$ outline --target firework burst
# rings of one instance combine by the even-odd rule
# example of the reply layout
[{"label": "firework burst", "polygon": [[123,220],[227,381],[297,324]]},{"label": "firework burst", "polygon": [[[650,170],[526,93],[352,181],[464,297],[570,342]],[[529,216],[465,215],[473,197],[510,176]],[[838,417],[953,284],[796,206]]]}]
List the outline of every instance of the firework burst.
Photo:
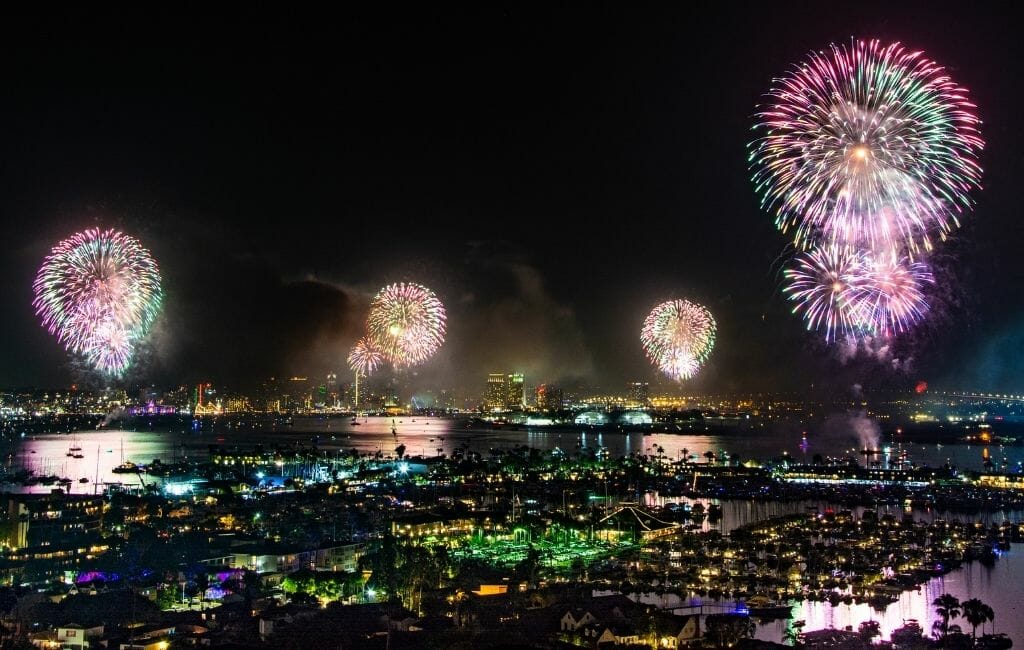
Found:
[{"label": "firework burst", "polygon": [[888,337],[908,331],[925,317],[930,309],[925,292],[928,286],[934,284],[934,277],[927,264],[904,257],[898,258],[884,255],[877,258],[871,258],[868,265],[867,280],[862,287],[859,298],[859,315],[865,329],[876,335]]},{"label": "firework burst", "polygon": [[790,300],[795,302],[793,311],[805,318],[808,330],[823,331],[827,342],[853,335],[864,321],[862,299],[867,281],[868,263],[864,255],[849,248],[832,245],[801,253],[796,256],[791,267],[784,272],[787,284],[784,290]]},{"label": "firework burst", "polygon": [[362,337],[354,346],[348,356],[347,360],[350,368],[356,373],[365,377],[369,377],[383,362],[383,355],[375,348],[367,337]]},{"label": "firework burst", "polygon": [[924,318],[929,308],[924,290],[935,281],[926,263],[887,254],[877,256],[846,247],[828,246],[801,253],[796,256],[792,267],[784,272],[787,282],[784,291],[795,304],[793,312],[803,316],[809,330],[823,332],[827,343],[869,337],[890,337],[907,331]]},{"label": "firework burst", "polygon": [[661,304],[654,308],[645,320],[641,333],[641,343],[649,359],[666,375],[677,381],[688,379],[696,375],[709,356],[714,346],[717,327],[714,318],[705,307],[683,300],[673,300]]},{"label": "firework burst", "polygon": [[94,368],[112,376],[121,376],[129,366],[137,345],[144,339],[160,311],[162,295],[158,268],[148,251],[134,238],[114,230],[89,229],[60,242],[45,259],[33,285],[35,295],[34,306],[44,325],[71,353],[83,355]]},{"label": "firework burst", "polygon": [[399,283],[386,286],[374,298],[367,321],[368,338],[371,346],[381,354],[382,358],[397,368],[415,366],[429,359],[445,341],[446,314],[442,303],[431,290],[421,285],[412,283]]},{"label": "firework burst", "polygon": [[749,145],[753,183],[762,196],[762,206],[775,214],[776,225],[784,232],[791,229],[798,248],[829,244],[863,247],[870,250],[926,250],[959,224],[960,216],[972,206],[970,191],[980,186],[979,154],[984,145],[972,102],[943,68],[919,52],[909,51],[897,43],[883,47],[878,40],[854,40],[849,46],[833,44],[828,51],[813,53],[787,76],[776,80],[757,116],[760,137]]}]

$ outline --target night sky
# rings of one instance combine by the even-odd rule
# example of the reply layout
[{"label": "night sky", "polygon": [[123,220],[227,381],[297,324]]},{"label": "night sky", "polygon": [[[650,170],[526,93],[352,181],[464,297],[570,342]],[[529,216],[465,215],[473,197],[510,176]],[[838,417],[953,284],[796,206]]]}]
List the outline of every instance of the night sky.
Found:
[{"label": "night sky", "polygon": [[[435,289],[450,311],[448,343],[417,375],[422,382],[478,390],[487,372],[522,370],[528,383],[577,381],[617,390],[629,379],[656,380],[637,339],[646,311],[662,300],[684,296],[709,306],[719,322],[718,345],[693,390],[848,390],[853,384],[911,386],[924,377],[934,386],[1019,390],[1024,363],[1020,191],[1024,160],[1021,118],[1024,48],[1012,17],[964,3],[946,13],[931,3],[892,8],[818,2],[654,13],[596,9],[505,8],[477,12],[320,16],[238,14],[225,18],[83,13],[1,20],[0,197],[4,253],[0,259],[0,386],[61,386],[81,379],[62,348],[40,326],[31,306],[33,274],[51,245],[82,227],[114,226],[140,238],[160,262],[166,303],[151,346],[127,381],[168,385],[201,380],[246,387],[271,374],[340,372],[374,291],[390,281],[416,281]],[[854,36],[901,41],[945,65],[978,105],[986,144],[978,206],[944,252],[942,277],[949,278],[938,319],[898,346],[899,365],[863,360],[843,363],[803,328],[780,293],[781,252],[786,244],[750,186],[746,157],[753,111],[772,80],[808,52]]]}]

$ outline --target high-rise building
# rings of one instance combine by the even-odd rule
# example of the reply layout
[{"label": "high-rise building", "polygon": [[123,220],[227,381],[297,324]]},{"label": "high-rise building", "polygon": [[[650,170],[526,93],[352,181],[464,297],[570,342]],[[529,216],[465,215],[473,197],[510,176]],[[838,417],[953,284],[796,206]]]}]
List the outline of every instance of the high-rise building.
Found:
[{"label": "high-rise building", "polygon": [[312,408],[315,393],[317,393],[319,387],[314,386],[308,377],[294,376],[280,382],[279,390],[280,408],[286,411],[295,411],[308,410]]},{"label": "high-rise building", "polygon": [[484,404],[487,411],[500,411],[505,409],[508,393],[507,382],[506,375],[501,373],[492,373],[488,375],[484,400]]},{"label": "high-rise building", "polygon": [[628,396],[631,403],[638,406],[645,406],[649,405],[649,385],[647,382],[635,381],[629,384]]},{"label": "high-rise building", "polygon": [[270,377],[262,382],[257,390],[256,401],[255,407],[268,413],[273,413],[280,412],[281,408],[281,400],[278,383],[275,377]]},{"label": "high-rise building", "polygon": [[334,408],[338,406],[340,394],[336,373],[332,372],[328,373],[326,380],[327,402],[327,406]]},{"label": "high-rise building", "polygon": [[525,405],[525,396],[524,375],[521,373],[512,373],[507,376],[507,381],[506,410],[521,410]]},{"label": "high-rise building", "polygon": [[563,399],[563,394],[561,389],[551,384],[542,384],[537,387],[535,392],[537,408],[543,411],[556,411],[561,408]]}]

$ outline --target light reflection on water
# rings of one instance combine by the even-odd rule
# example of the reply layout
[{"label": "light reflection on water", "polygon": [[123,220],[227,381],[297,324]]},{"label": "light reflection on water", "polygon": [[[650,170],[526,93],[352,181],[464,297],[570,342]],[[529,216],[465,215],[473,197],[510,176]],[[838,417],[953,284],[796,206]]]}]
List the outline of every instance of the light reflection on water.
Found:
[{"label": "light reflection on water", "polygon": [[[472,430],[459,428],[453,419],[399,417],[361,418],[355,427],[349,419],[296,418],[293,426],[279,429],[242,428],[220,432],[166,432],[86,431],[73,435],[39,435],[3,443],[7,469],[29,468],[37,473],[70,478],[72,493],[94,493],[96,480],[138,485],[139,476],[111,472],[126,459],[143,465],[158,457],[164,462],[206,457],[210,444],[249,449],[258,444],[330,451],[354,449],[364,453],[392,454],[398,445],[406,445],[406,454],[429,456],[466,449],[485,455],[495,448],[505,449],[524,445],[544,449],[560,448],[570,454],[580,447],[606,447],[611,455],[660,453],[675,461],[684,451],[702,461],[705,451],[737,453],[742,459],[776,457],[787,451],[796,459],[848,452],[856,443],[854,438],[817,439],[811,434],[807,450],[801,449],[801,435],[780,436],[757,433],[725,435],[681,435],[527,429]],[[974,596],[991,605],[996,613],[996,630],[1024,640],[1024,619],[1018,603],[1024,601],[1024,548],[1017,544],[990,569],[977,563],[925,584],[919,592],[906,592],[882,614],[867,605],[801,603],[794,616],[807,622],[807,629],[856,627],[865,620],[879,620],[885,638],[906,619],[917,619],[927,633],[935,617],[930,602],[947,590],[963,600]],[[723,520],[715,527],[705,520],[703,527],[729,531],[740,525],[778,515],[803,512],[809,504],[824,510],[828,503],[767,503],[739,501],[723,503]],[[981,469],[983,447],[920,445],[907,445],[911,460],[936,466],[948,461],[966,468]],[[1024,448],[992,446],[988,449],[993,459],[1014,464],[1024,459]],[[757,637],[780,642],[789,623],[778,621],[758,626]],[[988,523],[1005,521],[1008,515],[1000,513],[972,518]],[[66,456],[73,441],[81,448],[82,460]],[[931,512],[914,512],[915,518],[931,520]],[[48,492],[51,486],[34,486],[33,491]],[[664,502],[655,495],[648,495],[649,502]],[[1009,520],[1018,521],[1020,513],[1010,513]],[[8,490],[22,490],[21,486],[3,486]]]},{"label": "light reflection on water", "polygon": [[[137,474],[121,474],[111,471],[124,461],[131,460],[137,463],[150,463],[157,458],[164,462],[176,461],[195,454],[195,450],[182,447],[174,434],[142,432],[100,431],[87,431],[72,435],[43,435],[27,437],[5,452],[5,467],[10,473],[22,469],[29,469],[39,476],[52,475],[71,479],[70,492],[94,494],[98,484],[113,483],[138,486],[141,480]],[[48,492],[56,486],[37,485],[25,488],[19,485],[4,485],[6,491]],[[145,483],[155,482],[153,478],[143,475]],[[82,454],[83,458],[72,458],[68,453]],[[81,447],[81,451],[70,452],[72,446]],[[86,484],[79,481],[83,478],[87,479]]]},{"label": "light reflection on water", "polygon": [[[137,481],[137,476],[110,473],[124,459],[145,465],[157,457],[166,462],[188,457],[205,457],[211,444],[250,450],[256,444],[332,451],[353,449],[363,453],[393,454],[397,445],[405,445],[407,455],[433,456],[439,453],[451,454],[460,449],[486,455],[493,449],[506,449],[523,445],[543,449],[559,448],[570,454],[581,448],[606,448],[612,456],[635,453],[654,455],[661,453],[666,459],[676,460],[687,454],[704,463],[705,452],[736,454],[741,460],[780,457],[785,451],[796,460],[811,460],[815,454],[844,455],[857,447],[854,435],[808,434],[806,445],[801,433],[781,434],[755,430],[725,435],[688,435],[628,433],[595,430],[559,431],[531,428],[482,430],[462,428],[457,420],[405,416],[360,418],[355,426],[349,418],[297,417],[292,427],[242,426],[222,432],[196,431],[157,432],[87,431],[71,436],[58,434],[38,435],[3,443],[2,447],[8,466],[31,468],[37,473],[67,477],[76,482],[73,489],[81,491],[78,479]],[[985,449],[996,463],[1005,462],[1011,467],[1024,460],[1024,446],[912,445],[905,445],[911,461],[936,466],[949,462],[966,469],[981,469]],[[77,440],[85,458],[77,459],[66,456],[71,440]],[[99,468],[95,460],[99,448]]]},{"label": "light reflection on water", "polygon": [[[892,604],[883,612],[876,611],[868,604],[841,604],[834,607],[826,602],[804,602],[794,609],[794,620],[806,620],[806,630],[853,627],[854,631],[863,621],[878,620],[884,639],[888,639],[892,631],[902,626],[906,620],[917,619],[926,634],[930,634],[932,623],[938,619],[931,604],[935,599],[945,593],[951,593],[962,601],[977,597],[995,610],[995,631],[1008,634],[1010,638],[1018,642],[1024,638],[1024,613],[1021,595],[1024,588],[1024,545],[1013,543],[1011,551],[1003,553],[992,568],[977,562],[939,578],[935,578],[921,586],[921,590],[903,592],[898,602]],[[757,627],[757,638],[781,642],[790,622],[774,621]],[[970,625],[962,618],[953,622],[959,624],[968,635],[971,630]],[[991,625],[987,625],[985,631],[991,633]]]}]

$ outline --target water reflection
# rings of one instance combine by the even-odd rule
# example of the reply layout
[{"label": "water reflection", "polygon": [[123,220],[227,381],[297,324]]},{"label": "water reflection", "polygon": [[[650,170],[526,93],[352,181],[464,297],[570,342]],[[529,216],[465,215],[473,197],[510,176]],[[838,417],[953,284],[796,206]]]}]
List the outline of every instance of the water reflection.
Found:
[{"label": "water reflection", "polygon": [[[802,460],[814,454],[840,454],[850,451],[852,440],[793,436],[769,436],[757,433],[729,435],[681,435],[528,429],[469,430],[446,418],[361,418],[357,426],[347,419],[297,418],[292,426],[278,429],[248,426],[215,433],[202,431],[166,432],[84,431],[73,436],[54,434],[4,441],[3,452],[8,473],[22,469],[71,479],[70,490],[76,493],[94,493],[98,483],[115,482],[137,485],[154,479],[112,472],[124,460],[146,465],[157,457],[165,462],[206,457],[210,445],[249,449],[257,445],[336,451],[354,449],[360,452],[391,454],[398,445],[405,445],[407,454],[428,456],[465,449],[485,455],[492,449],[527,446],[543,449],[560,448],[570,453],[582,447],[605,447],[612,456],[633,453],[651,453],[660,447],[666,457],[675,460],[685,452],[702,460],[705,452],[737,454],[743,459],[777,457],[786,452]],[[807,621],[807,629],[854,627],[866,620],[879,620],[885,638],[907,619],[917,619],[927,632],[935,618],[931,601],[948,591],[963,600],[975,596],[995,608],[996,630],[1024,640],[1024,616],[1019,612],[1024,574],[1024,550],[1017,544],[991,568],[976,563],[924,585],[919,592],[906,592],[882,613],[867,606],[807,602],[798,606],[794,619]],[[911,460],[924,464],[938,465],[948,461],[965,468],[981,469],[985,451],[997,462],[1015,465],[1024,458],[1023,447],[948,445],[905,445]],[[830,504],[811,502],[782,503],[722,501],[722,520],[716,524],[705,519],[701,527],[726,532],[744,524],[774,516],[802,512],[812,505],[824,511]],[[758,626],[758,638],[780,642],[789,623],[779,621]],[[966,518],[991,523],[1007,520],[1007,514],[999,513]],[[937,513],[916,510],[914,517],[930,521]],[[73,441],[81,448],[82,459],[68,456]],[[662,505],[666,501],[655,494],[647,496],[649,504]],[[50,491],[50,486],[34,486],[33,491]],[[1021,513],[1010,513],[1009,520],[1019,520]],[[711,499],[688,500],[710,505]],[[21,485],[7,485],[5,489],[21,490]]]},{"label": "water reflection", "polygon": [[[1011,639],[1018,640],[1024,639],[1024,621],[1022,617],[1020,593],[1024,571],[1024,545],[1014,544],[1009,552],[1003,553],[994,566],[988,567],[976,562],[942,577],[935,578],[921,586],[920,590],[903,592],[898,601],[879,612],[867,604],[841,604],[833,606],[826,602],[804,602],[794,609],[794,620],[805,620],[807,630],[851,627],[855,630],[864,621],[874,620],[879,622],[883,638],[887,640],[892,631],[902,626],[909,619],[917,619],[926,634],[930,633],[933,622],[938,620],[931,603],[944,593],[951,593],[962,601],[972,598],[978,598],[993,608],[996,614],[994,631],[1008,634]],[[787,628],[793,621],[774,621],[758,627],[756,635],[759,639],[782,642]],[[970,625],[963,619],[952,621],[961,625],[965,632],[970,633]],[[985,631],[992,631],[990,624]]]}]

